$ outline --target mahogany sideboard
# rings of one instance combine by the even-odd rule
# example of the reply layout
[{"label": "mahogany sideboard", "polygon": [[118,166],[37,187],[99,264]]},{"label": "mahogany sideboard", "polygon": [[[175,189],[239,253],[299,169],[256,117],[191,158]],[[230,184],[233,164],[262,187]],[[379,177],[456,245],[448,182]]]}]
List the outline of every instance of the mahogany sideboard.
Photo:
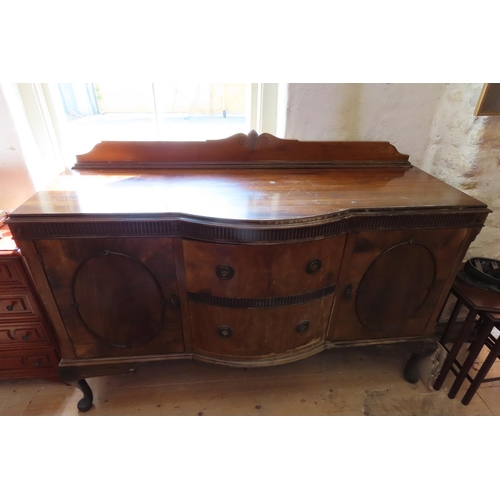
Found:
[{"label": "mahogany sideboard", "polygon": [[200,142],[103,142],[78,158],[75,166],[12,213],[9,222],[13,234],[27,261],[57,334],[62,354],[59,370],[61,379],[79,386],[84,395],[78,406],[82,412],[91,408],[93,395],[85,378],[129,370],[138,364],[183,357],[246,368],[292,362],[333,347],[413,341],[415,353],[405,367],[405,379],[416,383],[416,359],[435,345],[434,326],[467,249],[481,229],[489,211],[486,205],[409,164],[408,157],[386,142],[300,142],[252,132],[221,140]]}]

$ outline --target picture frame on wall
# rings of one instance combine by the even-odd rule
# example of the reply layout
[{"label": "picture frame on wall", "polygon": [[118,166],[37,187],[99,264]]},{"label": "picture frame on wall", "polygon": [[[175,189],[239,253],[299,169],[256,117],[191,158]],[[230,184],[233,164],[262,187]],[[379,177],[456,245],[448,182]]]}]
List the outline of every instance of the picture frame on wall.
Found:
[{"label": "picture frame on wall", "polygon": [[483,87],[474,112],[474,116],[483,116],[500,115],[500,83],[485,83]]}]

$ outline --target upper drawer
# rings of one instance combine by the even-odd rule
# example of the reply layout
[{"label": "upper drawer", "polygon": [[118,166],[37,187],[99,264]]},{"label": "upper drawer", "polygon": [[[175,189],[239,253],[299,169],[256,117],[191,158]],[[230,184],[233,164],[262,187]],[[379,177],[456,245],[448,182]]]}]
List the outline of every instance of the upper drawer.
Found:
[{"label": "upper drawer", "polygon": [[40,314],[31,296],[25,293],[17,293],[13,292],[11,293],[0,293],[0,319],[20,317],[24,319],[29,319],[39,318]]},{"label": "upper drawer", "polygon": [[13,257],[2,257],[0,260],[0,288],[25,286],[24,273],[21,263],[19,258]]},{"label": "upper drawer", "polygon": [[190,292],[211,294],[215,296],[255,298],[287,296],[316,290],[336,283],[338,276],[346,235],[342,234],[330,238],[308,242],[272,245],[244,245],[218,244],[187,240],[183,241],[187,288]]}]

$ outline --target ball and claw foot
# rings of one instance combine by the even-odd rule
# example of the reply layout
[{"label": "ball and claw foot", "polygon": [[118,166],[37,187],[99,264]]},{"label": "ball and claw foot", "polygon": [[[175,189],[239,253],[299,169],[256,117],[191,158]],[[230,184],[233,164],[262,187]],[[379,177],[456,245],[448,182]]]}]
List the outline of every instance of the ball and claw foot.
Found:
[{"label": "ball and claw foot", "polygon": [[419,363],[424,359],[429,356],[435,352],[437,347],[437,343],[434,343],[430,346],[426,346],[422,352],[417,353],[413,353],[407,363],[404,369],[404,377],[406,381],[412,384],[417,383],[420,378],[420,376],[417,368]]},{"label": "ball and claw foot", "polygon": [[412,354],[404,369],[404,377],[406,381],[413,384],[417,383],[420,377],[419,376],[417,368],[417,364],[421,357],[417,354]]},{"label": "ball and claw foot", "polygon": [[92,391],[90,387],[85,379],[82,379],[77,382],[79,387],[83,393],[83,398],[78,402],[77,407],[80,412],[85,412],[89,411],[92,406],[93,402],[93,395]]}]

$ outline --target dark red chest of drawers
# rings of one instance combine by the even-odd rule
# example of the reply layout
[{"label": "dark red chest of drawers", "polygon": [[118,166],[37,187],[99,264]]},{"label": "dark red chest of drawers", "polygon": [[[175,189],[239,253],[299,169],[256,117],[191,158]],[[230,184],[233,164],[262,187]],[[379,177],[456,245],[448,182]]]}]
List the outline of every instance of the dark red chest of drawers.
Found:
[{"label": "dark red chest of drawers", "polygon": [[54,339],[50,325],[44,313],[30,278],[29,272],[23,262],[21,254],[11,237],[8,227],[5,225],[0,228],[0,295],[0,379],[38,377],[50,377],[57,376],[57,368],[60,358]]}]

